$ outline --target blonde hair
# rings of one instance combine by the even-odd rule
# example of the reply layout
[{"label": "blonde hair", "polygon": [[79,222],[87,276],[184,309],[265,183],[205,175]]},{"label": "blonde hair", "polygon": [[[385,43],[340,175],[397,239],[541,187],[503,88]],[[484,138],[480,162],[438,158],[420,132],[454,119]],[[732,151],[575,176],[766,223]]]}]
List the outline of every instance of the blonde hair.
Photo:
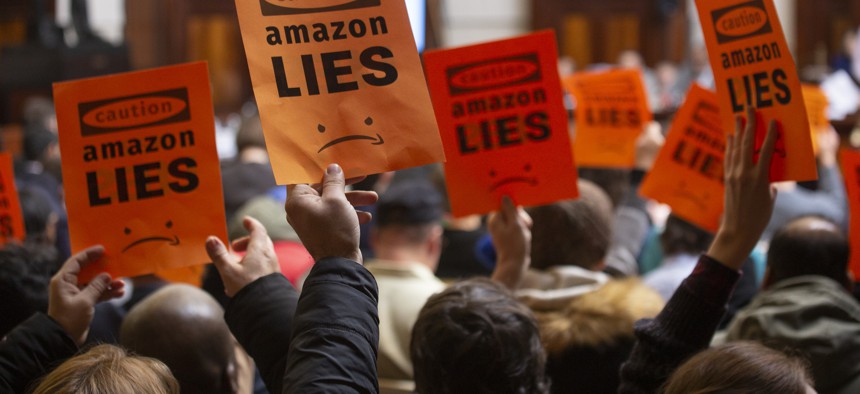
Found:
[{"label": "blonde hair", "polygon": [[99,394],[103,393],[124,394],[176,394],[180,392],[179,385],[166,365],[155,359],[128,354],[124,349],[111,345],[99,345],[84,353],[69,359],[47,375],[35,389],[32,394],[54,393],[61,394]]}]

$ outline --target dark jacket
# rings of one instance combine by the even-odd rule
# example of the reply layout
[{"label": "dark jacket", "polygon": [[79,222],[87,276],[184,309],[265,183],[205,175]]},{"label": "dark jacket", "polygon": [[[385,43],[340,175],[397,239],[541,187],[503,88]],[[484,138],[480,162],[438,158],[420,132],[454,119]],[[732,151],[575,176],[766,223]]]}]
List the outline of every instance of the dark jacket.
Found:
[{"label": "dark jacket", "polygon": [[729,327],[726,339],[730,341],[741,340],[756,341],[778,349],[793,348],[809,360],[816,390],[823,394],[847,394],[860,392],[860,305],[842,285],[828,278],[820,276],[802,276],[780,281],[755,297],[750,305],[739,313]]},{"label": "dark jacket", "polygon": [[33,388],[35,382],[65,360],[75,355],[78,349],[76,344],[63,328],[50,317],[42,313],[37,313],[10,332],[0,343],[0,393],[21,393]]},{"label": "dark jacket", "polygon": [[256,362],[271,393],[377,393],[378,389],[376,363],[379,334],[377,305],[378,291],[374,278],[364,267],[352,261],[340,258],[327,258],[317,262],[306,279],[301,297],[279,272],[261,278],[242,289],[227,305],[225,319],[232,332]]},{"label": "dark jacket", "polygon": [[707,348],[726,310],[726,305],[736,284],[740,277],[740,272],[728,268],[710,257],[703,254],[692,274],[681,285],[656,318],[641,320],[636,323],[635,330],[637,340],[630,357],[621,369],[621,384],[618,393],[657,393],[676,368],[693,355]]}]

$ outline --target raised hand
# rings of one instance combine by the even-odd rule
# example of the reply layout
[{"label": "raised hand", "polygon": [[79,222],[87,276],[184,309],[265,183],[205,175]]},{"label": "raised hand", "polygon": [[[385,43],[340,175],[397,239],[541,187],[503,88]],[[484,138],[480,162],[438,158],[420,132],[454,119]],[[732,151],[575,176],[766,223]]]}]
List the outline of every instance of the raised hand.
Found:
[{"label": "raised hand", "polygon": [[117,280],[112,280],[109,274],[103,273],[95,277],[86,286],[78,287],[78,276],[82,268],[100,259],[104,254],[104,248],[100,246],[93,246],[70,257],[51,280],[49,290],[49,298],[48,315],[60,325],[79,346],[83,344],[86,339],[90,324],[93,318],[96,303],[124,295],[124,282]]},{"label": "raised hand", "polygon": [[512,290],[517,288],[523,275],[530,265],[530,255],[532,218],[520,207],[515,207],[511,199],[505,196],[502,202],[502,206],[499,212],[491,214],[488,220],[488,229],[497,253],[497,262],[491,279],[503,284]]},{"label": "raised hand", "polygon": [[209,237],[206,242],[206,250],[219,272],[224,283],[225,293],[232,298],[236,293],[249,284],[262,277],[279,271],[279,265],[272,241],[269,237],[265,228],[260,222],[250,217],[244,217],[243,224],[250,234],[233,242],[232,246],[235,251],[247,253],[242,257],[231,254],[217,237]]},{"label": "raised hand", "polygon": [[732,269],[739,269],[758,241],[770,219],[777,190],[770,185],[769,172],[779,125],[776,121],[772,120],[768,126],[767,136],[762,147],[758,162],[754,162],[754,136],[757,123],[762,122],[761,115],[748,106],[745,119],[737,118],[736,133],[727,137],[727,143],[725,159],[725,206],[722,223],[707,254]]},{"label": "raised hand", "polygon": [[371,205],[377,201],[378,195],[374,192],[359,191],[345,192],[345,188],[348,183],[340,166],[332,163],[327,169],[321,184],[312,186],[306,185],[288,185],[288,198],[286,204],[287,219],[295,230],[307,250],[316,261],[329,257],[342,257],[361,263],[362,258],[359,248],[359,224],[368,223],[372,218],[369,213],[355,210],[353,207]]}]

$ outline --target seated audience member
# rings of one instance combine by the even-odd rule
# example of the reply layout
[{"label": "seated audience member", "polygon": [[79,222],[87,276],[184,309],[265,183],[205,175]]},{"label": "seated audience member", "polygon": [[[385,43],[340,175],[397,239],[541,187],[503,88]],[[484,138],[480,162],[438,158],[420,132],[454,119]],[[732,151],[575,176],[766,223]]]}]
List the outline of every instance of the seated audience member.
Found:
[{"label": "seated audience member", "polygon": [[371,242],[376,258],[367,262],[366,267],[375,277],[379,287],[379,297],[380,339],[378,365],[380,378],[399,380],[411,380],[413,375],[409,347],[412,328],[423,305],[430,296],[444,289],[445,285],[434,275],[441,249],[441,196],[429,183],[420,181],[404,181],[392,185],[380,198],[376,206],[376,215],[372,225]]},{"label": "seated audience member", "polygon": [[822,217],[804,217],[792,221],[775,233],[768,251],[768,264],[763,284],[764,291],[755,297],[750,305],[739,313],[729,327],[726,337],[728,341],[745,340],[756,341],[777,349],[790,348],[797,350],[810,361],[816,390],[821,393],[860,393],[860,305],[850,294],[853,284],[848,272],[849,254],[848,240],[836,224]]},{"label": "seated audience member", "polygon": [[[693,272],[681,285],[657,317],[636,322],[636,346],[621,370],[620,393],[657,393],[678,367],[687,359],[707,348],[725,311],[725,305],[741,274],[739,270],[757,243],[772,214],[775,195],[769,181],[770,166],[777,135],[777,123],[771,120],[757,163],[753,159],[756,122],[749,120],[743,128],[739,119],[735,134],[727,136],[725,163],[725,207],[722,223],[707,253],[701,257]],[[739,381],[736,386],[722,388],[721,392],[746,392],[754,389],[744,381]],[[699,365],[701,372],[715,379],[721,379],[717,366]],[[756,114],[752,108],[747,108],[745,119],[756,119]],[[794,392],[805,392],[805,383]]]},{"label": "seated audience member", "polygon": [[659,295],[635,278],[614,279],[602,272],[611,237],[612,210],[610,201],[604,192],[590,182],[582,180],[579,185],[580,198],[528,209],[533,221],[531,248],[531,269],[525,275],[516,293],[517,297],[534,311],[540,328],[542,342],[547,352],[547,372],[553,383],[552,390],[559,393],[578,392],[616,392],[618,385],[618,370],[631,351],[634,343],[633,323],[638,319],[655,316],[664,304]]},{"label": "seated audience member", "polygon": [[233,256],[215,236],[207,240],[206,249],[224,280],[225,290],[231,300],[225,311],[225,319],[232,332],[258,365],[269,392],[378,392],[376,358],[379,335],[377,307],[378,292],[374,278],[361,264],[362,258],[359,246],[359,224],[369,222],[371,217],[368,213],[355,210],[353,206],[367,206],[376,202],[378,196],[374,192],[357,191],[345,192],[346,181],[340,166],[333,164],[327,168],[325,176],[319,186],[298,185],[288,186],[287,218],[316,262],[304,283],[301,299],[283,275],[279,273],[273,245],[262,225],[254,219],[246,219],[245,224],[250,236],[233,242],[234,250],[247,252],[243,257]]},{"label": "seated audience member", "polygon": [[492,268],[479,257],[480,242],[488,235],[480,215],[468,215],[464,217],[456,218],[451,215],[450,201],[447,197],[447,189],[441,165],[435,167],[431,175],[432,182],[442,196],[442,205],[444,212],[442,222],[443,227],[442,242],[442,247],[438,266],[435,273],[437,277],[444,279],[461,279],[476,276],[489,276],[492,272]]},{"label": "seated audience member", "polygon": [[276,185],[269,160],[260,118],[256,116],[245,120],[236,136],[236,142],[238,153],[234,160],[222,162],[221,172],[227,221],[231,220],[237,210],[248,201],[254,197],[263,195]]},{"label": "seated audience member", "polygon": [[55,258],[55,253],[46,252],[44,248],[40,247],[23,246],[15,244],[6,244],[0,252],[0,340],[15,327],[35,313],[40,312],[45,313],[48,309],[48,287],[51,277],[57,270]]},{"label": "seated audience member", "polygon": [[713,238],[712,234],[672,214],[668,218],[663,232],[660,237],[660,243],[664,258],[660,267],[646,275],[643,279],[644,283],[658,292],[664,300],[668,300],[680,284],[694,269],[701,254],[707,250],[711,243]]},{"label": "seated audience member", "polygon": [[510,199],[505,197],[499,212],[489,216],[489,229],[495,242],[499,245],[497,263],[492,276],[493,281],[478,278],[458,283],[430,298],[422,309],[412,333],[411,354],[415,369],[415,380],[417,391],[424,394],[461,392],[466,393],[547,393],[550,386],[545,374],[546,357],[541,344],[537,324],[531,311],[515,299],[509,289],[517,288],[530,263],[531,219],[523,209],[515,207]]},{"label": "seated audience member", "polygon": [[47,314],[37,313],[13,329],[0,343],[0,392],[9,393],[25,392],[36,380],[67,359],[73,356],[84,342],[94,311],[94,307],[97,302],[121,296],[124,290],[122,281],[113,281],[108,274],[101,274],[92,279],[87,285],[82,287],[78,285],[78,274],[83,267],[100,259],[104,252],[104,247],[96,246],[87,249],[69,258],[50,281],[48,310]]},{"label": "seated audience member", "polygon": [[[240,362],[236,360],[244,355],[236,352],[234,341],[223,318],[223,309],[212,297],[200,289],[186,285],[167,285],[136,305],[128,314],[122,324],[120,335],[120,344],[139,355],[159,359],[168,366],[179,383],[182,393],[227,393],[248,392],[252,376],[252,370],[240,370]],[[241,379],[245,385],[244,390],[240,390],[239,383]]]},{"label": "seated audience member", "polygon": [[796,182],[783,182],[776,184],[779,189],[771,220],[764,233],[763,239],[769,240],[777,230],[793,219],[801,216],[818,215],[835,222],[841,228],[847,231],[848,205],[844,183],[837,159],[840,141],[838,133],[832,128],[826,132],[817,133],[819,150],[818,155],[819,173],[818,190],[811,190],[798,186]]},{"label": "seated audience member", "polygon": [[121,348],[111,345],[98,345],[87,352],[69,359],[47,375],[35,389],[32,394],[82,394],[115,393],[167,394],[180,394],[180,388],[170,369],[163,363],[155,359],[131,355]]},{"label": "seated audience member", "polygon": [[477,278],[456,283],[440,293],[433,295],[422,309],[413,330],[411,348],[416,391],[423,394],[464,393],[548,393],[549,383],[545,375],[545,359],[536,322],[530,310],[515,299],[509,290],[499,284],[483,278]]},{"label": "seated audience member", "polygon": [[782,353],[752,342],[736,342],[702,351],[680,366],[667,383],[663,394],[715,393],[733,393],[742,392],[762,394],[806,394],[814,392],[811,387],[813,382],[805,361]]}]

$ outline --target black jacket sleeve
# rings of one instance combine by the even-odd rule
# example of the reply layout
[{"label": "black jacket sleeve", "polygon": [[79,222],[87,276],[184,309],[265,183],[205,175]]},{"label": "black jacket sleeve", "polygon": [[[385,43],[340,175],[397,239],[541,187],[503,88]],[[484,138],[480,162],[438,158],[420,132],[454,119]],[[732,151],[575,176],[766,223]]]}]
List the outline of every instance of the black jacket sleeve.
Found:
[{"label": "black jacket sleeve", "polygon": [[326,258],[316,263],[304,285],[293,324],[293,332],[284,380],[284,393],[378,393],[376,361],[379,336],[378,304],[378,290],[374,277],[361,265],[343,258]]},{"label": "black jacket sleeve", "polygon": [[282,391],[283,378],[290,342],[292,323],[298,299],[298,293],[281,273],[273,273],[257,280],[240,290],[227,304],[225,312],[225,319],[230,330],[244,348],[254,360],[270,393],[278,393]]},{"label": "black jacket sleeve", "polygon": [[0,344],[0,393],[22,393],[38,379],[77,352],[78,347],[61,326],[48,316],[42,313],[37,313],[10,332]]},{"label": "black jacket sleeve", "polygon": [[707,348],[726,309],[727,302],[740,276],[739,272],[730,269],[710,257],[703,255],[693,272],[681,285],[658,316],[654,319],[642,319],[635,324],[635,332],[637,340],[632,353],[621,369],[621,380],[620,393],[657,393],[675,369],[690,357],[698,352]]}]

